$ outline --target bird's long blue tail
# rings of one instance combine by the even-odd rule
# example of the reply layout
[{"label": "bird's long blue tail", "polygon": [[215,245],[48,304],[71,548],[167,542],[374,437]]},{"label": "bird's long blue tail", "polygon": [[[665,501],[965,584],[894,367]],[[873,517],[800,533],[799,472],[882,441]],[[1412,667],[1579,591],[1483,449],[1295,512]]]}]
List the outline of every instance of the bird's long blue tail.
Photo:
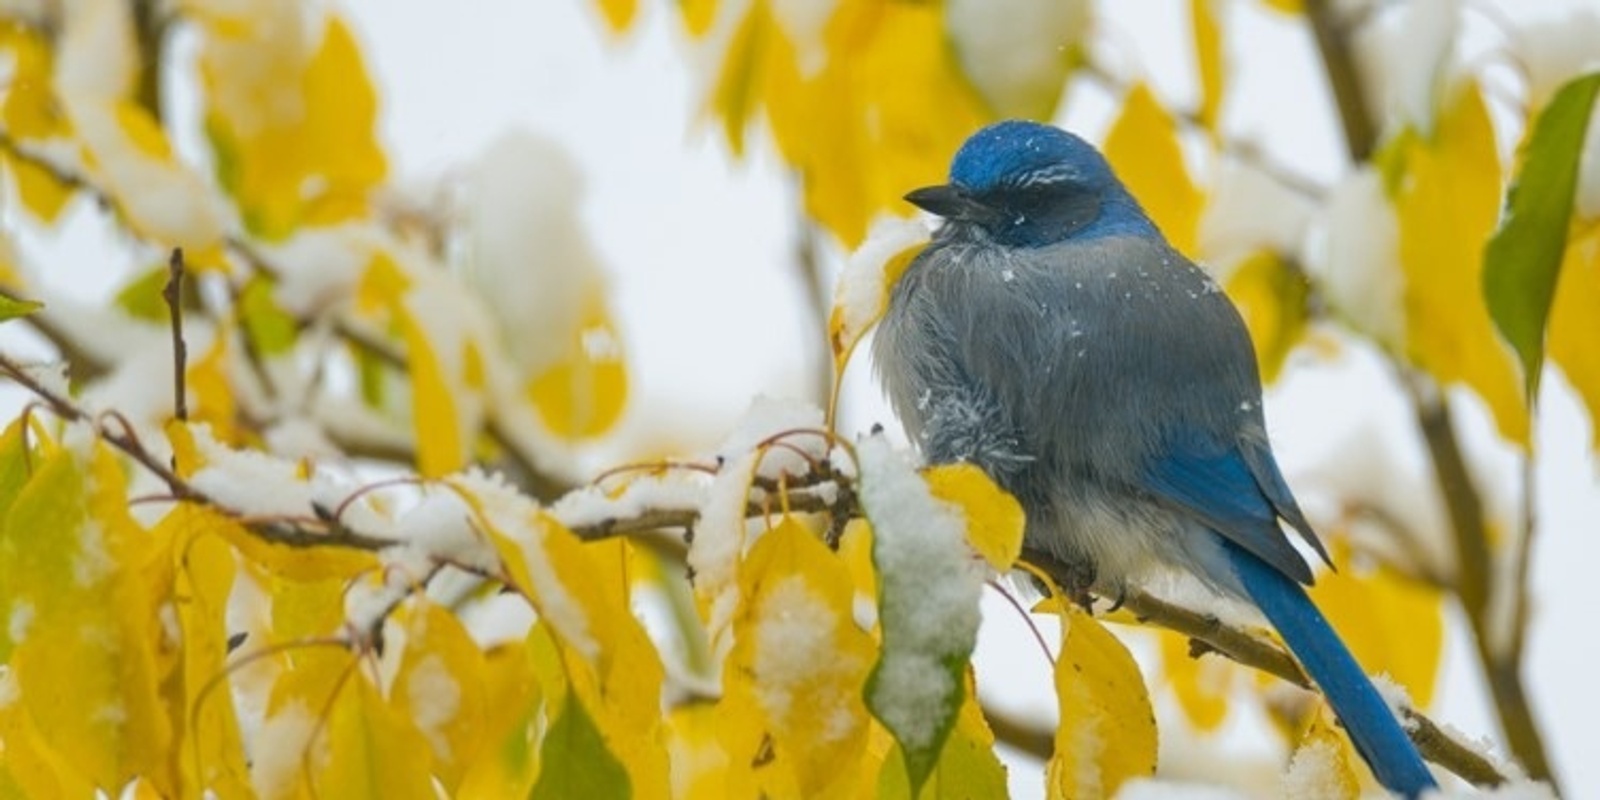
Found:
[{"label": "bird's long blue tail", "polygon": [[1225,543],[1230,561],[1243,587],[1317,684],[1381,785],[1410,799],[1437,785],[1420,755],[1381,696],[1300,585],[1255,556],[1230,543]]}]

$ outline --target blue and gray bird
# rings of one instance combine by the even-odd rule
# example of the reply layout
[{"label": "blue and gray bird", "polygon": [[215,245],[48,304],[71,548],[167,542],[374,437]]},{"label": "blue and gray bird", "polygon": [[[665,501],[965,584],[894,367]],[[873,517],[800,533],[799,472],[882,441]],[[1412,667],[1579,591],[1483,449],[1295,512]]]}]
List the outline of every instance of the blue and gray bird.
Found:
[{"label": "blue and gray bird", "polygon": [[973,462],[1021,501],[1028,519],[1024,546],[1070,567],[1069,590],[1130,586],[1163,570],[1183,570],[1219,593],[1255,603],[1321,689],[1379,781],[1391,791],[1414,797],[1436,783],[1390,709],[1302,588],[1314,575],[1279,523],[1286,522],[1326,561],[1327,556],[1275,463],[1264,423],[1261,385],[1251,340],[1238,312],[1211,277],[1170,246],[1093,145],[1059,128],[1013,120],[987,127],[971,137],[953,158],[949,184],[913,190],[905,199],[945,220],[895,286],[874,345],[874,361],[891,403],[928,462]]}]

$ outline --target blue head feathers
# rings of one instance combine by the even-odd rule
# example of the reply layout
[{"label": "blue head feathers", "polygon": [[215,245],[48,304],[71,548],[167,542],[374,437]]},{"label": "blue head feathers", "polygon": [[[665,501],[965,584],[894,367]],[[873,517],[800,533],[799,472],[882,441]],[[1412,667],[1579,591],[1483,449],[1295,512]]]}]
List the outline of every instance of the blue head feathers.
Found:
[{"label": "blue head feathers", "polygon": [[1105,159],[1094,146],[1075,135],[1055,127],[1027,121],[1011,120],[990,125],[972,135],[957,152],[952,163],[949,176],[952,183],[975,193],[1047,183],[1068,182],[1087,190],[1117,186],[1118,182]]},{"label": "blue head feathers", "polygon": [[1088,239],[1119,235],[1159,235],[1152,223],[1118,180],[1105,159],[1090,143],[1061,129],[1037,123],[1013,120],[990,125],[970,137],[954,157],[947,185],[919,189],[905,196],[909,202],[947,219],[946,236],[983,236],[997,243],[1015,247],[1040,247],[1071,239]]}]

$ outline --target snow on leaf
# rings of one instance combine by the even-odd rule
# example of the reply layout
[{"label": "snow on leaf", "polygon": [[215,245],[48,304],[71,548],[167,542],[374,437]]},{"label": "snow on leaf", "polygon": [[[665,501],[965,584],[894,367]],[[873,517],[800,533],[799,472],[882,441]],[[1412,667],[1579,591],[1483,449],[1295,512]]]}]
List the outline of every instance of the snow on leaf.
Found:
[{"label": "snow on leaf", "polygon": [[1529,420],[1517,377],[1515,359],[1495,333],[1482,292],[1483,254],[1499,213],[1501,173],[1494,132],[1481,89],[1476,83],[1467,83],[1441,110],[1432,139],[1412,135],[1401,142],[1404,176],[1393,197],[1400,229],[1400,259],[1406,278],[1405,294],[1406,348],[1410,357],[1442,383],[1465,383],[1490,407],[1502,437],[1521,445],[1528,442]]},{"label": "snow on leaf", "polygon": [[965,517],[968,543],[997,572],[1004,573],[1011,569],[1021,552],[1026,517],[1019,502],[1001,489],[979,468],[969,463],[933,466],[923,474],[930,491],[935,498],[960,508]]},{"label": "snow on leaf", "polygon": [[537,679],[527,648],[522,641],[496,645],[482,655],[482,696],[493,701],[485,704],[483,719],[477,731],[478,749],[463,756],[466,769],[454,796],[463,798],[484,798],[504,796],[525,797],[535,781],[536,743],[534,732],[545,690]]},{"label": "snow on leaf", "polygon": [[1326,712],[1319,710],[1298,746],[1283,776],[1282,793],[1288,800],[1353,800],[1361,796],[1361,788],[1352,762],[1353,750],[1344,734],[1334,729],[1326,718]]},{"label": "snow on leaf", "polygon": [[1126,780],[1154,775],[1157,752],[1157,731],[1148,693],[1137,665],[1124,645],[1095,619],[1069,603],[1061,603],[1063,644],[1054,673],[1060,711],[1054,753],[1047,767],[1047,792],[1055,797],[1112,797]]},{"label": "snow on leaf", "polygon": [[836,286],[828,324],[829,341],[834,363],[835,386],[839,384],[851,354],[865,333],[881,319],[886,310],[892,289],[911,261],[930,238],[926,224],[885,216],[874,223],[865,241],[852,253]]},{"label": "snow on leaf", "polygon": [[860,755],[870,721],[861,697],[874,650],[870,636],[855,626],[851,610],[853,591],[844,563],[799,521],[787,515],[757,541],[740,567],[740,606],[733,623],[735,643],[723,673],[725,697],[745,693],[764,724],[776,761],[768,768],[786,771],[801,797],[834,796],[845,791],[858,776],[841,767]]},{"label": "snow on leaf", "polygon": [[486,672],[484,657],[456,616],[435,603],[420,599],[405,610],[405,648],[390,691],[397,713],[413,721],[433,752],[434,775],[451,795],[456,791],[471,756],[476,756],[490,698],[485,692]]},{"label": "snow on leaf", "polygon": [[967,544],[965,520],[960,510],[936,499],[904,453],[895,451],[880,437],[872,437],[858,445],[861,503],[873,530],[873,561],[878,573],[883,647],[866,689],[869,709],[895,736],[904,753],[907,772],[914,793],[925,783],[955,722],[964,696],[963,676],[975,642],[980,615],[978,606],[986,570],[982,561],[973,556]]},{"label": "snow on leaf", "polygon": [[1139,82],[1127,93],[1121,112],[1105,138],[1104,153],[1119,176],[1176,250],[1192,257],[1196,251],[1199,222],[1204,196],[1191,179],[1185,164],[1174,118],[1159,102],[1148,85]]}]

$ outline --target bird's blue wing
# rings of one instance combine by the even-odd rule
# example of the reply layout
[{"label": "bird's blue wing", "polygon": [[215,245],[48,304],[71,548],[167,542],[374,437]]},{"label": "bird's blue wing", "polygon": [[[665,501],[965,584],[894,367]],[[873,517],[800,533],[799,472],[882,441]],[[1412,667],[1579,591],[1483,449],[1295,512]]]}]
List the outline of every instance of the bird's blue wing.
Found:
[{"label": "bird's blue wing", "polygon": [[[1280,476],[1266,488],[1237,442],[1221,443],[1199,433],[1170,436],[1161,454],[1143,471],[1144,489],[1164,502],[1190,514],[1210,528],[1290,578],[1306,585],[1312,583],[1312,571],[1279,526],[1279,506],[1268,496],[1273,490],[1289,496]],[[1278,475],[1274,465],[1271,474]]]}]

